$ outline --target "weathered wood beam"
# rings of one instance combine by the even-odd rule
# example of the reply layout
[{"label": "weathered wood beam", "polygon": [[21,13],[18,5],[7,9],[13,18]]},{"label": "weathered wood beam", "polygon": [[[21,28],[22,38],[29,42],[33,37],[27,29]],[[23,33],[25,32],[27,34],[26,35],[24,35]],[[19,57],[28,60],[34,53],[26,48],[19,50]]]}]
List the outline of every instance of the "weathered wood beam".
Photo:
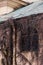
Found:
[{"label": "weathered wood beam", "polygon": [[8,1],[8,4],[7,5],[15,9],[16,8],[20,7],[21,5],[17,3],[12,1]]},{"label": "weathered wood beam", "polygon": [[17,1],[13,0],[15,1],[9,0],[8,2],[8,6],[13,7],[15,9],[16,7],[16,9],[22,6],[24,6],[28,4],[26,3],[21,2],[23,1],[15,0]]},{"label": "weathered wood beam", "polygon": [[[27,3],[22,1],[23,0],[1,0],[3,1],[0,0],[0,7],[7,6],[14,8],[15,10],[23,6],[27,5]],[[2,4],[3,4],[3,5],[2,6]]]},{"label": "weathered wood beam", "polygon": [[12,1],[22,5],[27,5],[27,3],[21,0],[10,0]]}]

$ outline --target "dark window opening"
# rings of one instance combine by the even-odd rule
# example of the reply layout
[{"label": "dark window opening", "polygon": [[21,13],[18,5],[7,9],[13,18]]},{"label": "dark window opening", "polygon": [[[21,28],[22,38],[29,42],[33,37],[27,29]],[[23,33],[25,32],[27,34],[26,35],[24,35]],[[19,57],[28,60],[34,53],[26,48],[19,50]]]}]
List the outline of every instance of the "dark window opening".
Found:
[{"label": "dark window opening", "polygon": [[[32,50],[32,51],[37,51],[38,50],[38,33],[36,29],[33,30],[33,34],[31,38],[31,32],[32,32],[32,29],[31,28],[28,28],[27,34],[26,35],[21,35],[21,43],[19,44],[20,46],[19,46],[20,47],[20,50],[22,53],[23,51],[31,51]],[[31,39],[32,38],[32,39]]]},{"label": "dark window opening", "polygon": [[32,43],[32,49],[33,51],[37,51],[38,49],[38,33],[36,29],[34,29],[34,31]]}]

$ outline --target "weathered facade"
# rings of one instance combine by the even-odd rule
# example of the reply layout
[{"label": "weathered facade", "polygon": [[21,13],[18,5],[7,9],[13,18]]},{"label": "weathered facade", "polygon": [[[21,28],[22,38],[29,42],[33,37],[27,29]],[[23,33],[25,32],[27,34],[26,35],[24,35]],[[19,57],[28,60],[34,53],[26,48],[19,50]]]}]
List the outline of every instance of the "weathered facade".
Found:
[{"label": "weathered facade", "polygon": [[1,59],[0,60],[1,65],[43,65],[43,13],[41,14],[33,15],[21,18],[17,19],[13,20],[15,19],[10,19],[6,21],[5,21],[2,23],[0,23],[0,55],[2,55]]},{"label": "weathered facade", "polygon": [[[20,37],[17,44],[18,47],[17,50],[19,52],[21,53],[21,55],[19,53],[20,57],[17,58],[19,58],[24,56],[26,56],[24,57],[25,61],[24,60],[21,61],[22,62],[21,65],[26,65],[25,63],[26,63],[26,60],[25,57],[30,61],[31,64],[28,63],[28,61],[27,61],[27,65],[43,65],[43,61],[42,61],[43,60],[43,14],[31,15],[32,16],[24,17],[24,18],[21,18],[16,20],[17,23],[19,23],[17,28],[19,28],[20,31],[19,30],[18,37]],[[33,54],[34,57],[34,51],[36,56],[35,57],[38,57],[38,58],[36,58],[36,60],[34,59],[35,61],[33,61],[33,59],[31,59],[31,56],[29,57],[29,53],[32,53],[30,55],[32,55]],[[17,61],[19,64],[20,62],[18,62],[18,60]],[[24,61],[24,64],[23,64],[23,61]],[[37,64],[35,64],[37,62]],[[23,56],[20,56],[23,55]],[[28,53],[28,52],[30,52]],[[36,61],[36,60],[38,60]],[[21,34],[21,35],[20,35]],[[21,36],[21,37],[20,36]],[[22,58],[21,58],[22,59]],[[31,61],[30,60],[31,60]],[[33,61],[33,62],[32,61]],[[41,62],[40,62],[41,61]],[[31,62],[32,62],[32,63]],[[35,62],[35,63],[34,62]],[[33,64],[32,64],[33,63]]]},{"label": "weathered facade", "polygon": [[[3,56],[0,58],[1,60],[0,61],[0,65],[12,65],[13,63],[13,36],[15,29],[14,24],[13,26],[13,22],[8,20],[9,21],[6,21],[2,23],[0,23],[0,56]],[[13,29],[13,27],[14,27],[14,28]]]}]

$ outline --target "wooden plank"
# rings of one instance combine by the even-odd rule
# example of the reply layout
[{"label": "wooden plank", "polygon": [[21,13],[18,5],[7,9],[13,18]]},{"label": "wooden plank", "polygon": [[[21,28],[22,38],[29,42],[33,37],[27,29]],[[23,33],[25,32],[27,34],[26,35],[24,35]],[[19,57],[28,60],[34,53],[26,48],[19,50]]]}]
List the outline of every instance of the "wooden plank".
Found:
[{"label": "wooden plank", "polygon": [[20,7],[21,5],[17,3],[12,1],[8,1],[8,4],[7,5],[13,8]]},{"label": "wooden plank", "polygon": [[10,0],[12,1],[22,5],[27,5],[27,3],[21,0]]},{"label": "wooden plank", "polygon": [[[27,5],[28,4],[20,0],[1,0],[3,1],[0,0],[0,7],[7,6],[9,6],[15,9],[17,9],[23,6]],[[2,4],[3,4],[3,5],[2,6]]]}]

